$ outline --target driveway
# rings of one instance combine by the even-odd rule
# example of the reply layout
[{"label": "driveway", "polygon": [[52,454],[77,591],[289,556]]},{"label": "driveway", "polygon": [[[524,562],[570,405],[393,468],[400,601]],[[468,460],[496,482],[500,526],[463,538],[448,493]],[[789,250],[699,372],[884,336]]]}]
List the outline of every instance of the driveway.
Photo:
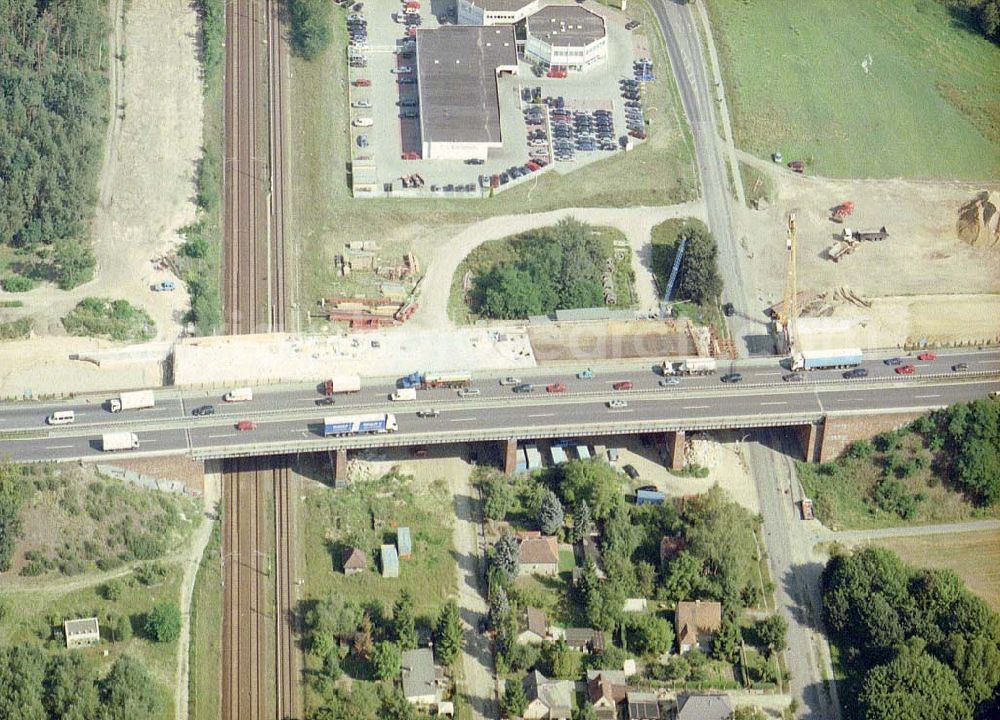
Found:
[{"label": "driveway", "polygon": [[480,575],[480,531],[478,494],[467,477],[452,479],[450,488],[454,499],[455,519],[453,542],[458,562],[458,601],[464,634],[463,650],[461,659],[465,677],[458,690],[471,707],[476,720],[493,720],[499,717],[496,695],[495,670],[489,637],[480,633],[478,629],[480,620],[486,616],[489,607],[480,590],[486,586]]}]

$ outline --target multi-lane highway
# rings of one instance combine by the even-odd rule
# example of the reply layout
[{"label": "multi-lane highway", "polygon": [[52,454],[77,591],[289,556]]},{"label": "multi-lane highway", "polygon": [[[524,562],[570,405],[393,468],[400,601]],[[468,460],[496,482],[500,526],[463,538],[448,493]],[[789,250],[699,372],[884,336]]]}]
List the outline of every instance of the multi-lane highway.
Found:
[{"label": "multi-lane highway", "polygon": [[[250,403],[222,403],[224,389],[189,391],[165,390],[158,394],[155,408],[111,414],[104,407],[109,396],[79,397],[60,403],[17,403],[0,406],[0,456],[19,461],[93,459],[112,455],[100,451],[100,433],[126,429],[138,433],[141,447],[132,454],[190,453],[202,457],[342,447],[418,444],[466,440],[556,436],[562,434],[616,434],[663,429],[787,425],[816,420],[830,413],[913,410],[937,407],[982,396],[1000,388],[1000,351],[950,353],[930,362],[911,359],[918,371],[914,376],[901,376],[878,359],[866,361],[867,380],[844,380],[839,370],[808,372],[803,382],[783,382],[786,371],[774,362],[756,362],[728,365],[713,376],[680,378],[678,385],[663,386],[651,367],[632,365],[595,373],[593,379],[578,379],[572,369],[516,371],[517,379],[534,384],[534,392],[518,394],[499,381],[510,373],[493,372],[475,376],[476,396],[460,397],[456,390],[419,390],[416,402],[390,402],[395,379],[368,379],[359,393],[337,397],[335,406],[321,407],[318,385],[257,389]],[[326,416],[382,411],[396,414],[400,430],[392,436],[324,439],[321,420]],[[44,418],[55,409],[76,411],[75,424],[49,428]],[[721,372],[740,371],[744,381],[733,385],[720,382]],[[239,432],[235,424],[242,419],[257,421],[256,430]],[[214,405],[215,415],[194,417],[192,411],[205,405]],[[614,391],[612,385],[621,380],[633,381],[632,391]],[[565,392],[547,393],[545,386],[551,382],[566,385]],[[433,408],[440,412],[435,417],[418,417],[417,411]],[[625,408],[608,408],[608,400],[626,399]],[[967,372],[951,372],[952,365],[966,362]]]}]

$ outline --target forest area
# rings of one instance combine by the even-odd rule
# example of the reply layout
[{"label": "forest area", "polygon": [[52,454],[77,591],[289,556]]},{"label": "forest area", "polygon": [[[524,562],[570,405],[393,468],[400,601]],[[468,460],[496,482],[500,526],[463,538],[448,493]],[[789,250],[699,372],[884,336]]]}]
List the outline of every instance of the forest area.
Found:
[{"label": "forest area", "polygon": [[37,281],[50,281],[67,290],[91,279],[95,264],[88,224],[93,216],[107,120],[107,70],[110,63],[106,4],[95,0],[0,0],[0,84],[4,89],[4,101],[0,106],[0,223],[0,243],[14,252],[2,279],[5,289],[29,290]]}]

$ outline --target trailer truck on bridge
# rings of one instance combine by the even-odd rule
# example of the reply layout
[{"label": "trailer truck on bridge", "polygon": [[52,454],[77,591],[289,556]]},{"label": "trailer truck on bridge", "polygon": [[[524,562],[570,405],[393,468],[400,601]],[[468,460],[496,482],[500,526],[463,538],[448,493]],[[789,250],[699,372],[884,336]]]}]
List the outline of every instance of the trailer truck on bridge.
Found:
[{"label": "trailer truck on bridge", "polygon": [[470,386],[472,379],[471,373],[467,371],[433,372],[422,373],[418,371],[402,377],[397,383],[398,387],[404,389],[457,388],[465,388]]},{"label": "trailer truck on bridge", "polygon": [[376,413],[337,417],[324,417],[324,437],[393,433],[399,429],[395,415],[387,413]]},{"label": "trailer truck on bridge", "polygon": [[361,380],[359,376],[355,375],[343,375],[341,376],[336,376],[326,380],[323,384],[323,391],[325,396],[329,397],[335,394],[360,392],[361,386]]},{"label": "trailer truck on bridge", "polygon": [[112,398],[109,402],[109,408],[112,413],[116,413],[125,410],[152,408],[155,404],[154,392],[150,390],[139,390],[141,391],[122,392],[118,398]]},{"label": "trailer truck on bridge", "polygon": [[710,375],[715,373],[717,369],[717,363],[715,358],[692,358],[686,359],[679,363],[674,363],[670,361],[664,361],[661,366],[661,374],[665,376],[680,375],[691,376]]},{"label": "trailer truck on bridge", "polygon": [[792,356],[791,367],[793,371],[843,368],[856,367],[862,363],[863,359],[862,349],[849,348],[851,349],[842,349],[800,352]]},{"label": "trailer truck on bridge", "polygon": [[129,432],[112,432],[101,435],[101,450],[104,452],[138,449],[140,445],[138,437],[135,433]]}]

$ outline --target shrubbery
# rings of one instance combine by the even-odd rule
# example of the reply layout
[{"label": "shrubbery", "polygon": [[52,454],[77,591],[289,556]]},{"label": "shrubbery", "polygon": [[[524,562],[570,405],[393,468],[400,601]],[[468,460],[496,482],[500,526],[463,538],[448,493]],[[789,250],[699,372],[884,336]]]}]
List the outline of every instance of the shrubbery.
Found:
[{"label": "shrubbery", "polygon": [[71,335],[96,336],[126,342],[145,342],[156,336],[155,324],[147,311],[124,300],[112,300],[101,298],[89,297],[81,301],[62,321],[65,328]]},{"label": "shrubbery", "polygon": [[332,40],[331,13],[333,4],[327,0],[288,0],[292,30],[291,32],[292,46],[296,53],[307,60],[315,59],[328,48]]}]

